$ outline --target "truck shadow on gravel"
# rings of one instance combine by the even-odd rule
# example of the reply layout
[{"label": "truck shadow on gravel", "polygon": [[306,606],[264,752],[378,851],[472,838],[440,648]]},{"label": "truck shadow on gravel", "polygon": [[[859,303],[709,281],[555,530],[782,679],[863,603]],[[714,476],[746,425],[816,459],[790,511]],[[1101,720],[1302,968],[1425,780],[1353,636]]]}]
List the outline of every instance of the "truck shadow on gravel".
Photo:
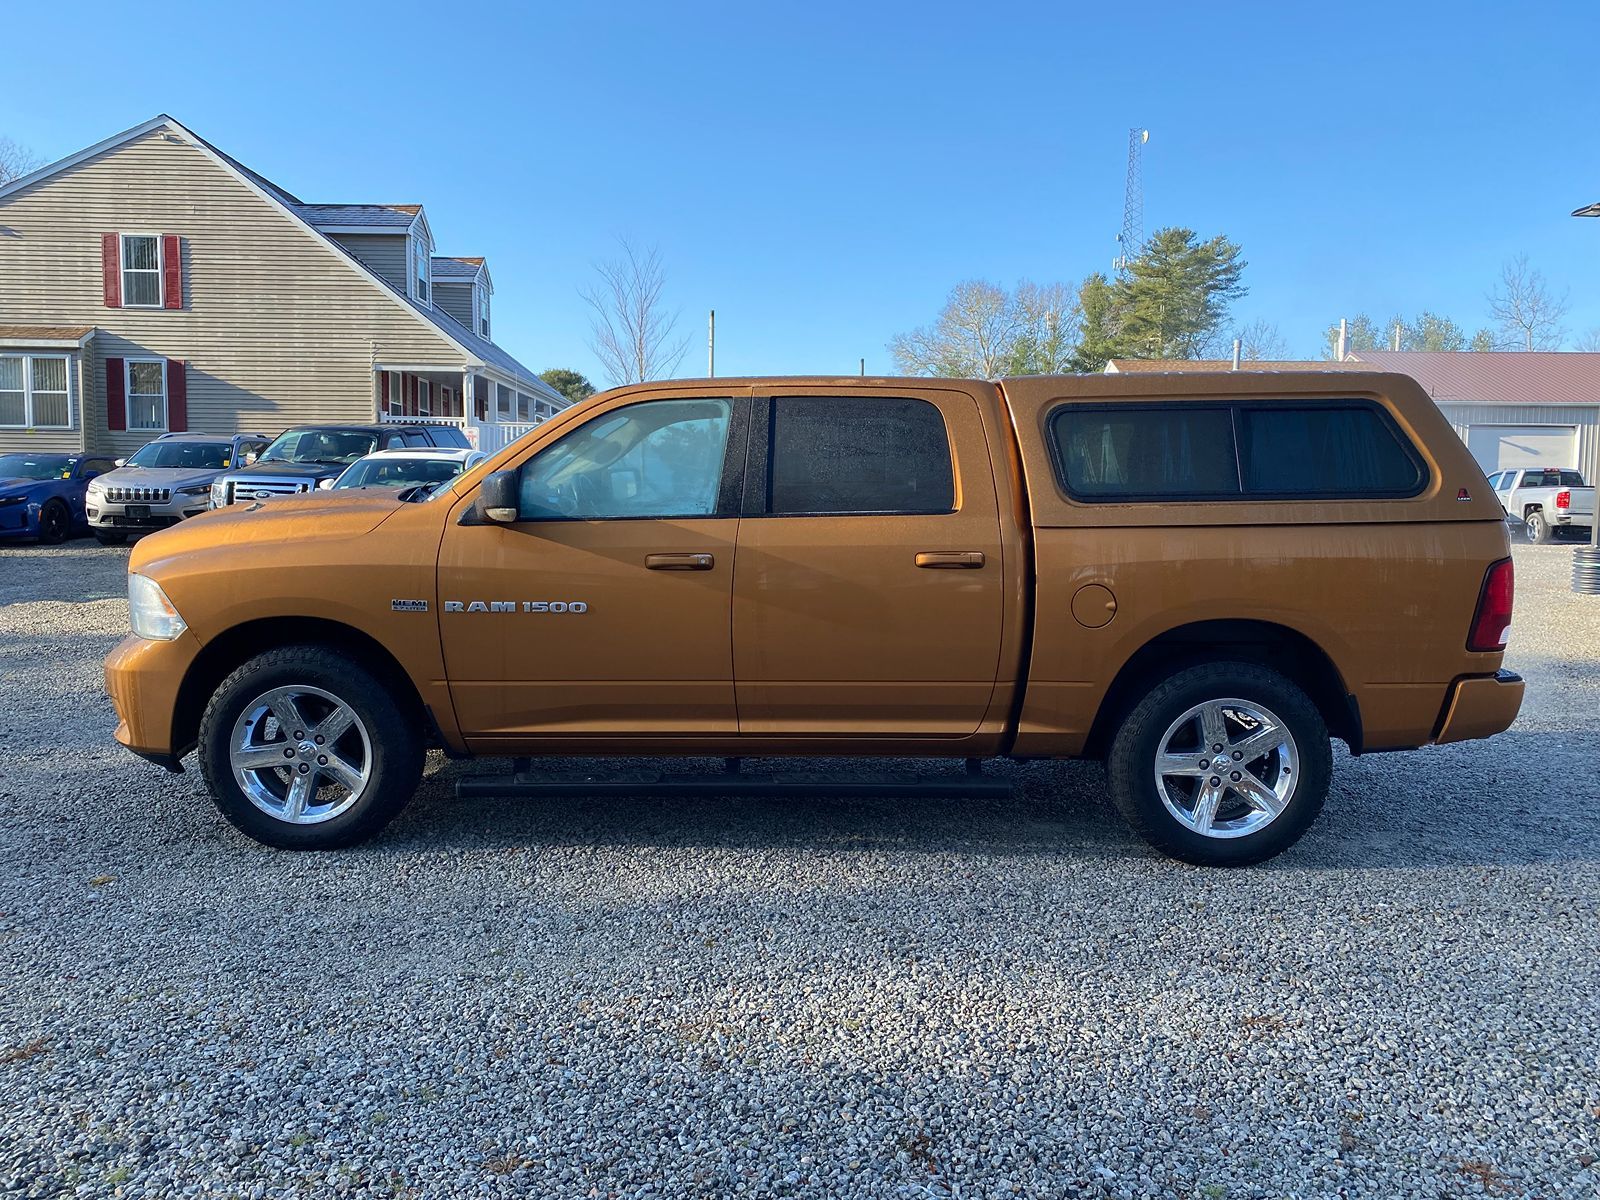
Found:
[{"label": "truck shadow on gravel", "polygon": [[[995,763],[985,769],[1017,786],[1008,799],[631,797],[623,798],[458,799],[453,792],[457,777],[505,769],[495,760],[448,764],[427,779],[415,801],[374,846],[383,854],[444,845],[459,849],[585,845],[589,846],[969,854],[1163,860],[1125,826],[1106,798],[1103,768],[1091,762]],[[1264,866],[1267,870],[1414,868],[1470,864],[1512,865],[1600,860],[1600,825],[1592,818],[1600,803],[1600,740],[1593,732],[1508,733],[1486,742],[1356,758],[1337,752],[1333,791],[1322,815],[1297,846]],[[811,760],[804,769],[848,776],[862,765],[838,760]],[[562,759],[546,763],[551,770],[605,769],[608,761]],[[695,760],[668,766],[668,770],[714,769],[714,762]],[[764,762],[749,770],[798,769]]]}]

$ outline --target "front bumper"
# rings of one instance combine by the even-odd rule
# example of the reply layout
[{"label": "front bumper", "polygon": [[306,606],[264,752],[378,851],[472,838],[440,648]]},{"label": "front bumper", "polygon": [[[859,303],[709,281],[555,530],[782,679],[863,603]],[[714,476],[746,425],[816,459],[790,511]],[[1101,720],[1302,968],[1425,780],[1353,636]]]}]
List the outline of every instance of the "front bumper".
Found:
[{"label": "front bumper", "polygon": [[113,703],[119,722],[114,736],[117,741],[132,752],[174,770],[178,761],[192,747],[174,745],[175,719],[180,688],[201,647],[191,630],[172,641],[151,641],[129,633],[110,653],[104,663],[105,688]]},{"label": "front bumper", "polygon": [[31,538],[36,537],[38,532],[37,522],[40,506],[30,502],[0,506],[0,540]]},{"label": "front bumper", "polygon": [[1446,705],[1435,742],[1441,744],[1490,737],[1509,728],[1518,714],[1525,692],[1525,681],[1513,672],[1501,668],[1495,675],[1464,678],[1456,681]]},{"label": "front bumper", "polygon": [[[89,526],[93,528],[120,532],[140,530],[147,531],[169,527],[184,519],[198,515],[209,509],[209,492],[196,496],[175,496],[170,502],[155,504],[136,504],[91,500],[86,509]],[[130,508],[138,515],[130,515]]]}]

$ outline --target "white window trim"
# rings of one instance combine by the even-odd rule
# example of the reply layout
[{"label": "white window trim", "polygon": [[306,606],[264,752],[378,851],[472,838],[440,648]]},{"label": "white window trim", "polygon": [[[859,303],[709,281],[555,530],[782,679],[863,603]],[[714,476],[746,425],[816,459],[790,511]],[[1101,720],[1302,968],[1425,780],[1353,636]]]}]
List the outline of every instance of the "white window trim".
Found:
[{"label": "white window trim", "polygon": [[474,320],[477,335],[487,340],[492,340],[490,333],[490,292],[486,285],[480,281],[473,285],[473,306]]},{"label": "white window trim", "polygon": [[396,417],[403,416],[404,398],[404,378],[403,373],[396,371],[385,372],[389,382],[388,397],[386,402],[385,415]]},{"label": "white window trim", "polygon": [[[432,249],[427,240],[418,233],[413,233],[408,240],[410,259],[408,266],[408,274],[409,282],[408,293],[414,300],[431,308],[433,307],[433,284],[431,272]],[[427,289],[427,296],[421,295],[420,285],[425,285]],[[418,268],[420,264],[421,270],[419,274]]]},{"label": "white window trim", "polygon": [[[60,354],[0,353],[0,359],[17,358],[22,364],[24,423],[20,425],[0,425],[0,428],[35,430],[70,430],[76,428],[73,380],[75,362],[73,356]],[[32,362],[36,359],[58,359],[65,363],[67,420],[66,424],[41,425],[34,422],[33,385]]]},{"label": "white window trim", "polygon": [[[166,359],[154,357],[137,357],[124,359],[124,402],[126,410],[126,426],[128,432],[167,432],[170,423],[168,366]],[[134,425],[134,396],[131,367],[135,363],[145,363],[150,362],[159,363],[161,370],[162,389],[161,394],[161,425],[145,427]]]},{"label": "white window trim", "polygon": [[417,416],[431,416],[431,384],[429,380],[419,377],[417,387]]},{"label": "white window trim", "polygon": [[[164,287],[165,283],[164,240],[160,234],[136,233],[118,233],[118,255],[119,283],[121,306],[125,308],[163,308],[166,300]],[[157,264],[155,271],[157,279],[157,301],[153,304],[130,304],[127,297],[126,277],[130,269],[126,267],[125,240],[131,238],[150,238],[155,241]],[[147,273],[147,269],[136,269],[143,273]]]}]

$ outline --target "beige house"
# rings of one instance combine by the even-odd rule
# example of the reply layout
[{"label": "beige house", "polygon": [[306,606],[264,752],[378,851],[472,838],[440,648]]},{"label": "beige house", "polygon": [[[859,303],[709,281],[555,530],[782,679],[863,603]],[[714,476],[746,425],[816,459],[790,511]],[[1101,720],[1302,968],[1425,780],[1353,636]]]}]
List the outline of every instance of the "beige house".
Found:
[{"label": "beige house", "polygon": [[458,425],[481,447],[493,451],[569,403],[490,337],[493,286],[483,259],[437,256],[433,233],[421,205],[315,204],[302,201],[163,115],[0,187],[0,451],[49,450],[124,455],[165,431],[276,433],[295,423],[418,419]]}]

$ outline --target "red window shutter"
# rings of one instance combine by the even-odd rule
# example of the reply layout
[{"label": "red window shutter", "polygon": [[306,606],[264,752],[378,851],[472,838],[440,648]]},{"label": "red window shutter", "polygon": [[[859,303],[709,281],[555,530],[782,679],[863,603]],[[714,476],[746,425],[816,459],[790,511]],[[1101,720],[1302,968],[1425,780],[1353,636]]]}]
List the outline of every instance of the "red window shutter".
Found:
[{"label": "red window shutter", "polygon": [[121,357],[106,358],[106,398],[107,428],[112,431],[121,431],[127,429],[124,361]]},{"label": "red window shutter", "polygon": [[413,416],[417,415],[418,409],[418,381],[415,375],[406,376],[408,390],[406,408],[406,415]]},{"label": "red window shutter", "polygon": [[186,432],[187,427],[186,364],[184,360],[167,359],[166,363],[167,385],[167,429],[171,432]]},{"label": "red window shutter", "polygon": [[164,305],[166,309],[177,310],[183,308],[183,279],[181,255],[181,239],[174,235],[163,235],[162,240],[162,250]]},{"label": "red window shutter", "polygon": [[389,376],[387,372],[380,372],[379,376],[380,388],[380,413],[386,413],[388,409],[390,390]]},{"label": "red window shutter", "polygon": [[103,233],[102,240],[103,302],[106,307],[121,308],[120,271],[120,241],[118,233]]}]

